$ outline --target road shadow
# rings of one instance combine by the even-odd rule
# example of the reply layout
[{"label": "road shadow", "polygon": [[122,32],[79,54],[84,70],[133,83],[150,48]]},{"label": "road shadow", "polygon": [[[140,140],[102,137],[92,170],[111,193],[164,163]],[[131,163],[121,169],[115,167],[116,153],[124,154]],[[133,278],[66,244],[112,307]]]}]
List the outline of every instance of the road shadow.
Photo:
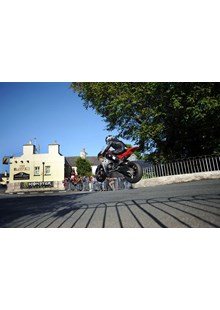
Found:
[{"label": "road shadow", "polygon": [[[74,209],[74,203],[76,200],[80,203],[80,198],[82,195],[86,195],[86,193],[73,194],[65,195],[52,195],[48,196],[44,195],[38,196],[27,196],[23,197],[19,196],[9,197],[5,197],[0,199],[0,227],[13,227],[19,226],[19,219],[21,219],[21,223],[23,218],[32,218],[39,217],[43,218],[43,216],[54,214],[59,217],[67,214]],[[9,225],[14,222],[18,224],[14,226]],[[24,222],[24,228],[25,226],[25,220]]]},{"label": "road shadow", "polygon": [[220,195],[209,194],[188,196],[157,197],[137,199],[133,199],[118,201],[95,203],[83,203],[82,195],[89,195],[81,193],[79,194],[75,194],[62,196],[58,195],[38,197],[19,197],[7,199],[1,199],[0,216],[0,227],[31,227],[36,228],[40,227],[49,228],[127,228],[192,228],[196,227],[205,228],[220,228]]},{"label": "road shadow", "polygon": [[[199,196],[191,196],[183,197],[181,196],[153,198],[149,199],[135,199],[124,201],[118,201],[113,203],[105,202],[97,204],[91,204],[88,206],[79,206],[80,209],[84,209],[84,214],[74,222],[71,227],[78,227],[91,228],[95,227],[106,228],[110,227],[115,228],[189,228],[197,227],[204,228],[220,228],[220,195],[201,195]],[[84,221],[81,219],[84,215]]]}]

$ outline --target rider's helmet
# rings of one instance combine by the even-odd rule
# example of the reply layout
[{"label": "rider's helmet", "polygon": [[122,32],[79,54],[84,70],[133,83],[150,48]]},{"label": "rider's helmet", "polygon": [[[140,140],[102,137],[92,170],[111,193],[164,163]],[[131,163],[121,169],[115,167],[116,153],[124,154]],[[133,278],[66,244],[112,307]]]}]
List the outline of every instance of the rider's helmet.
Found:
[{"label": "rider's helmet", "polygon": [[115,139],[114,138],[112,135],[108,135],[105,139],[107,145],[111,140]]}]

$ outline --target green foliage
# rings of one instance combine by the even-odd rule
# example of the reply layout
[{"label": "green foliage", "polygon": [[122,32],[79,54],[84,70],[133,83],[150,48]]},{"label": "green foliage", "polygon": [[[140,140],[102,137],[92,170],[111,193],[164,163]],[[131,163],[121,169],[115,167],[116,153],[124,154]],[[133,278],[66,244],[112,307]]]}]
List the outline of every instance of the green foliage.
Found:
[{"label": "green foliage", "polygon": [[119,137],[132,140],[141,147],[141,150],[147,158],[156,161],[167,161],[183,157],[211,154],[218,152],[220,148],[220,83],[153,83],[146,83],[142,82],[134,83],[130,82],[122,83],[117,82],[111,83],[88,83],[72,83],[70,87],[83,99],[85,107],[94,109],[96,113],[102,116],[106,122],[108,130],[118,130]]},{"label": "green foliage", "polygon": [[84,159],[80,157],[79,156],[76,160],[76,162],[77,172],[78,176],[82,177],[85,176],[87,177],[91,175],[91,172],[92,170],[90,162],[86,159]]}]

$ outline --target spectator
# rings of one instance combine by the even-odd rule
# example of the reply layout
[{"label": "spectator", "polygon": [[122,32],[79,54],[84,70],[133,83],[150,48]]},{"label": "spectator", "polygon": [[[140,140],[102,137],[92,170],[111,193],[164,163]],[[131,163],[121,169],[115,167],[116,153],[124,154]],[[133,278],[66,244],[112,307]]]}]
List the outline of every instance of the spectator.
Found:
[{"label": "spectator", "polygon": [[83,186],[82,183],[82,178],[78,177],[77,180],[77,191],[82,191]]},{"label": "spectator", "polygon": [[82,190],[85,191],[89,190],[88,185],[88,179],[85,175],[82,179],[82,183],[83,187]]},{"label": "spectator", "polygon": [[109,185],[111,189],[111,190],[115,191],[116,187],[115,189],[115,178],[109,178]]},{"label": "spectator", "polygon": [[93,176],[90,176],[89,179],[89,191],[93,191],[94,190],[93,186],[93,182],[94,182]]}]

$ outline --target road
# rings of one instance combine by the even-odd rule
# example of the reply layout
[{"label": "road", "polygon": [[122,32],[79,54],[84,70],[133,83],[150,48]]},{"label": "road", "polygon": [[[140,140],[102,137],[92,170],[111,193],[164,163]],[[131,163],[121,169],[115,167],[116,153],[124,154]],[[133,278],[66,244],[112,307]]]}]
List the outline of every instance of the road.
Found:
[{"label": "road", "polygon": [[70,192],[43,194],[7,195],[1,193],[0,198],[0,227],[11,228],[60,228],[121,228],[138,228],[142,227],[147,228],[188,228],[192,227],[209,228],[220,228],[220,180],[204,180],[200,181],[144,188],[106,192],[82,193]]}]

